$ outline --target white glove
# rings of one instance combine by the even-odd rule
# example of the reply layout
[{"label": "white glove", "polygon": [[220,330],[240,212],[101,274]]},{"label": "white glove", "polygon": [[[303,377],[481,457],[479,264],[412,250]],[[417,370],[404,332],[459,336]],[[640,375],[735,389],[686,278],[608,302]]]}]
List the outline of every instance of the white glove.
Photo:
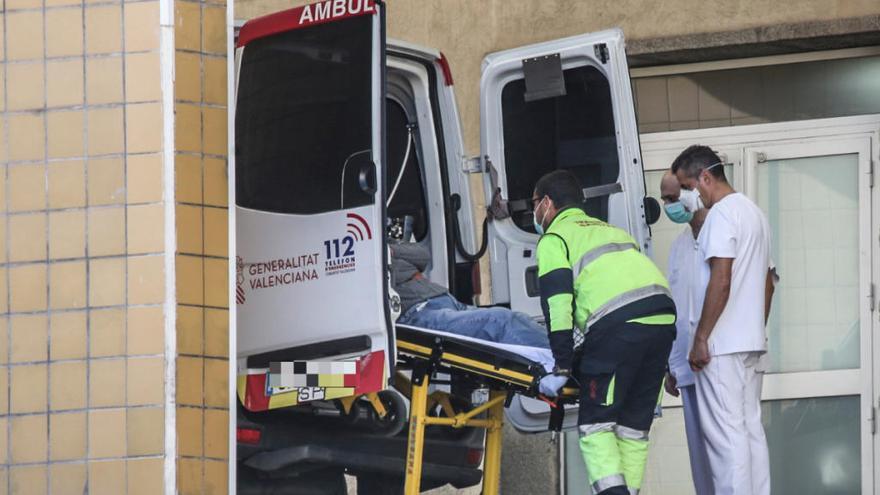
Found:
[{"label": "white glove", "polygon": [[548,397],[556,397],[560,389],[566,384],[570,377],[560,375],[548,374],[539,381],[539,389],[540,393]]}]

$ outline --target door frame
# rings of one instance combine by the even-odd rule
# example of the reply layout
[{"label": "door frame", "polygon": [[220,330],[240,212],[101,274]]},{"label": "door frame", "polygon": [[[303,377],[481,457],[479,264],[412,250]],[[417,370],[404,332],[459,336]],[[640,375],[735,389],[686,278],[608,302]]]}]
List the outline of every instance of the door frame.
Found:
[{"label": "door frame", "polygon": [[[880,369],[880,340],[872,337],[880,328],[877,305],[867,301],[880,283],[880,203],[873,176],[875,166],[880,160],[880,115],[860,116],[655,133],[640,136],[646,172],[666,169],[681,150],[692,144],[699,143],[711,146],[733,164],[733,181],[736,188],[750,196],[754,195],[755,185],[753,171],[759,157],[757,153],[771,151],[785,158],[821,155],[824,148],[848,149],[867,156],[866,160],[860,159],[860,174],[871,174],[867,188],[859,181],[860,200],[859,205],[859,235],[860,265],[863,261],[871,270],[860,272],[860,322],[868,326],[861,331],[861,366],[859,370],[842,370],[767,374],[761,401],[794,398],[857,395],[863,398],[860,409],[862,420],[862,493],[873,493],[876,475],[880,468],[880,442],[876,433],[877,410],[880,397],[880,380],[874,377],[876,370]],[[663,407],[680,407],[681,401],[667,396]],[[826,154],[841,154],[834,151]]]}]

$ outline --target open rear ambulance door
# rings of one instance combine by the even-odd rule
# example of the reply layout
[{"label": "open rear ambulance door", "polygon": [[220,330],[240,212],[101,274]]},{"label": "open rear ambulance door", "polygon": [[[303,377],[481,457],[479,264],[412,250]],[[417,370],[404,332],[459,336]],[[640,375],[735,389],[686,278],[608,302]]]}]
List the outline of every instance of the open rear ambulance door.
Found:
[{"label": "open rear ambulance door", "polygon": [[[644,249],[648,247],[649,235],[644,206],[644,181],[632,95],[622,32],[616,29],[527,46],[489,55],[483,62],[481,85],[481,140],[486,200],[494,217],[489,229],[493,302],[510,304],[511,308],[541,319],[535,248],[539,237],[534,231],[531,198],[536,181],[543,175],[557,169],[571,170],[579,179],[585,191],[587,213],[629,231]],[[508,411],[512,422],[519,430],[546,431],[548,407],[542,402],[518,398]]]},{"label": "open rear ambulance door", "polygon": [[[249,21],[241,29],[238,42],[237,67],[235,188],[237,331],[240,399],[248,410],[262,410],[384,389],[395,355],[387,301],[384,185],[385,31],[384,4],[370,0],[328,0]],[[307,386],[275,387],[266,382],[270,362],[321,361],[321,366],[309,368],[307,377],[293,370]],[[349,361],[345,365],[332,366],[327,361]]]}]

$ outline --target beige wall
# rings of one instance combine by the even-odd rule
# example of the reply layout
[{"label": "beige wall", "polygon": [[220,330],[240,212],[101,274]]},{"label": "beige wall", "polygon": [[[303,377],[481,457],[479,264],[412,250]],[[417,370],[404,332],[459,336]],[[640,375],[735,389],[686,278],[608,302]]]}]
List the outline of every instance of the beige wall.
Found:
[{"label": "beige wall", "polygon": [[111,493],[154,494],[163,490],[164,424],[164,264],[162,94],[160,83],[159,5],[157,1],[88,3],[71,0],[14,0],[6,2],[2,58],[4,99],[0,103],[0,182],[0,384],[0,493],[53,494]]},{"label": "beige wall", "polygon": [[[228,360],[226,158],[226,42],[224,1],[154,0],[8,0],[0,17],[0,353],[0,494],[159,494],[176,483],[181,494],[226,494],[228,446]],[[159,21],[162,10],[175,13],[175,33]],[[175,329],[176,355],[165,338],[166,328]],[[166,467],[175,466],[179,479],[166,479]],[[177,381],[165,381],[166,371],[176,368]],[[166,451],[166,438],[176,438],[176,450]],[[177,284],[165,282],[173,267]],[[163,87],[162,75],[177,76]],[[163,110],[172,97],[175,112]]]},{"label": "beige wall", "polygon": [[[464,129],[466,146],[472,154],[478,153],[479,139],[478,128],[479,122],[478,107],[480,62],[487,53],[536,42],[615,27],[621,27],[630,40],[738,30],[760,26],[837,19],[880,14],[880,3],[876,0],[783,0],[771,2],[756,0],[673,0],[661,2],[648,0],[548,0],[542,1],[520,0],[392,0],[388,2],[388,36],[440,49],[451,62]],[[238,0],[235,5],[235,19],[246,19],[311,2],[296,0]]]},{"label": "beige wall", "polygon": [[178,490],[181,495],[216,494],[226,493],[228,465],[228,348],[227,225],[228,221],[226,163],[227,145],[226,94],[227,87],[226,44],[226,5],[224,0],[175,0],[175,188],[176,213],[177,387]]}]

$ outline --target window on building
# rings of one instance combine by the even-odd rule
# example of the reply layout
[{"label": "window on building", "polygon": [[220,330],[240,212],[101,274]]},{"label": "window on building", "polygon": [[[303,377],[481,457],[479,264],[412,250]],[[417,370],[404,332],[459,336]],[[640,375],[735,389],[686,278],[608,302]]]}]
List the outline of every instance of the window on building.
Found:
[{"label": "window on building", "polygon": [[635,78],[633,84],[640,133],[645,133],[837,117],[880,113],[880,56],[835,59],[659,76]]}]

